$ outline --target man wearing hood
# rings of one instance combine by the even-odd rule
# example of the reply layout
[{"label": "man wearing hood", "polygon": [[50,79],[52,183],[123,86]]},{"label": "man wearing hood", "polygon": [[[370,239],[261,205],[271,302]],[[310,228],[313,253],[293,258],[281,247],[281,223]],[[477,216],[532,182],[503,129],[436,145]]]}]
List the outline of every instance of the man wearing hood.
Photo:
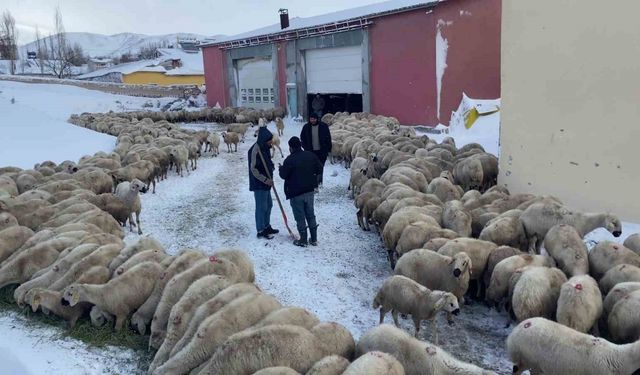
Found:
[{"label": "man wearing hood", "polygon": [[271,227],[270,222],[271,209],[273,204],[270,192],[273,182],[272,178],[274,169],[273,163],[271,159],[270,148],[273,136],[271,132],[265,127],[260,127],[258,131],[258,135],[256,143],[249,149],[248,154],[250,191],[254,191],[255,206],[255,216],[257,235],[258,238],[272,239],[274,234],[278,233],[279,231]]},{"label": "man wearing hood", "polygon": [[[305,151],[309,151],[315,154],[320,161],[323,168],[329,153],[331,152],[332,146],[332,141],[329,126],[320,120],[316,114],[313,113],[309,115],[309,122],[304,125],[300,137],[302,147]],[[323,174],[322,171],[317,177],[319,185],[322,185],[323,179],[322,180]]]}]

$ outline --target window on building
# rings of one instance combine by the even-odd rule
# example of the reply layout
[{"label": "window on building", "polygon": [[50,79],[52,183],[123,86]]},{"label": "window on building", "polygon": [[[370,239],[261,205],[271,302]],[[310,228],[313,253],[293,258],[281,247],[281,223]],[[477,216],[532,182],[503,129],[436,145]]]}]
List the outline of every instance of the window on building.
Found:
[{"label": "window on building", "polygon": [[275,102],[274,97],[274,90],[272,87],[270,90],[270,99],[271,103],[274,103]]},{"label": "window on building", "polygon": [[241,101],[246,103],[248,99],[247,94],[247,90],[245,89],[241,89]]},{"label": "window on building", "polygon": [[261,103],[261,96],[256,96],[255,98],[255,102],[257,103]]}]

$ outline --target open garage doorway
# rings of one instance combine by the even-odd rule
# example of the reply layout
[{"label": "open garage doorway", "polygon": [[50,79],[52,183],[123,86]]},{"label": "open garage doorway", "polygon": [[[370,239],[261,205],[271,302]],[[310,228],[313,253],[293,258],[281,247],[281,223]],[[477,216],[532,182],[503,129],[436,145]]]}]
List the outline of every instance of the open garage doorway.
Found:
[{"label": "open garage doorway", "polygon": [[362,94],[334,93],[329,93],[331,94],[307,94],[307,114],[310,114],[314,112],[313,107],[313,102],[317,95],[324,101],[324,107],[322,110],[322,115],[327,113],[346,112],[362,112],[363,108],[363,103]]}]

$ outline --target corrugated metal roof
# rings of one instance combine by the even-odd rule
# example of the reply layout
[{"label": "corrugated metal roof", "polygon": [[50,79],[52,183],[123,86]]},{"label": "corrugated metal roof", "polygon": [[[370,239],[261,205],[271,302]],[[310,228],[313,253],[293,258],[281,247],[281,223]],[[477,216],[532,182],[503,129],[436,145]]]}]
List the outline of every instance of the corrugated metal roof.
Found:
[{"label": "corrugated metal roof", "polygon": [[210,43],[206,43],[199,45],[202,47],[218,45],[223,43],[273,34],[282,34],[297,30],[302,30],[308,28],[365,17],[377,17],[386,14],[401,11],[406,11],[417,8],[432,6],[444,0],[433,0],[429,1],[421,0],[392,0],[383,2],[326,14],[322,15],[304,18],[300,17],[294,17],[290,19],[290,26],[282,30],[279,23],[243,33],[221,38]]}]

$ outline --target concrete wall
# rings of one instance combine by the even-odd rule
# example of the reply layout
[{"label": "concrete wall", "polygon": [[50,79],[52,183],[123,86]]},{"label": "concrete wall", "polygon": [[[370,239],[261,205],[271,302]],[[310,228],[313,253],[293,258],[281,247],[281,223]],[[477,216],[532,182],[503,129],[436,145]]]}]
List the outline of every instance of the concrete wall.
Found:
[{"label": "concrete wall", "polygon": [[503,8],[502,71],[501,160],[499,182],[515,192],[531,192],[557,195],[572,208],[588,211],[607,211],[617,214],[624,220],[640,222],[640,201],[637,194],[640,178],[637,167],[638,153],[636,143],[640,137],[640,126],[636,123],[640,115],[640,75],[638,69],[640,24],[637,20],[640,2],[633,0],[621,0],[611,4],[593,0],[549,0],[529,1],[504,1]]},{"label": "concrete wall", "polygon": [[165,86],[172,85],[202,85],[205,81],[204,75],[186,75],[168,76],[161,72],[134,72],[134,73],[122,75],[122,82],[126,84],[137,84],[141,85],[154,84]]}]

